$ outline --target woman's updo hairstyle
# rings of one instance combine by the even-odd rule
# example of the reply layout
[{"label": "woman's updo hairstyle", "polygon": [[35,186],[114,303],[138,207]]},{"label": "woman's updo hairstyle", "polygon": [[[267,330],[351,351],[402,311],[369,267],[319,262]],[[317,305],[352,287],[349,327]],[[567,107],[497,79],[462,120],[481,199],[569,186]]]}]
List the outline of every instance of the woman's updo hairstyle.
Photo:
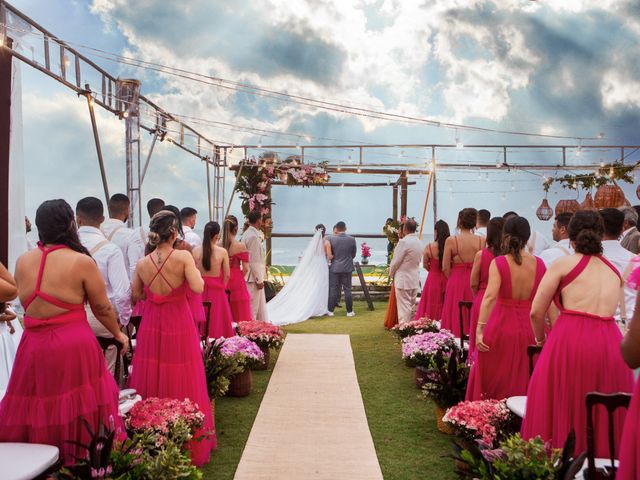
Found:
[{"label": "woman's updo hairstyle", "polygon": [[319,224],[315,226],[315,231],[321,231],[323,236],[325,236],[326,232],[326,228],[323,224]]},{"label": "woman's updo hairstyle", "polygon": [[37,227],[40,242],[44,245],[64,245],[77,252],[91,256],[85,247],[81,244],[74,219],[74,213],[70,205],[62,199],[44,201],[38,208],[36,213],[35,222]]},{"label": "woman's updo hairstyle", "polygon": [[469,230],[475,228],[476,226],[478,211],[474,208],[463,208],[459,213],[459,226],[461,229],[465,229]]},{"label": "woman's updo hairstyle", "polygon": [[172,212],[168,210],[162,210],[153,216],[150,223],[150,230],[148,237],[147,251],[148,253],[152,252],[162,243],[169,241],[173,236],[179,232],[179,225],[180,223],[177,216]]},{"label": "woman's updo hairstyle", "polygon": [[583,211],[575,212],[569,223],[569,239],[575,243],[575,252],[587,255],[597,255],[602,253],[602,239],[604,232],[604,225],[601,217],[596,211]]},{"label": "woman's updo hairstyle", "polygon": [[238,221],[236,217],[232,215],[228,215],[225,219],[223,225],[223,232],[222,243],[224,248],[228,251],[231,245],[231,239],[237,235],[238,227]]},{"label": "woman's updo hairstyle", "polygon": [[513,255],[516,264],[521,265],[522,263],[522,257],[521,252],[525,247],[531,235],[531,230],[530,225],[526,218],[519,216],[515,217],[511,217],[504,225],[504,253]]}]

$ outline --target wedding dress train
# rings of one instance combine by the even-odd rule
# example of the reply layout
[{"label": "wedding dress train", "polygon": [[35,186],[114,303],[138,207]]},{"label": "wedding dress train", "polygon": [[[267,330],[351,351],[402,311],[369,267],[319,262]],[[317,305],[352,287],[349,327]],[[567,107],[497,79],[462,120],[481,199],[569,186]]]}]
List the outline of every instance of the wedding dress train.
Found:
[{"label": "wedding dress train", "polygon": [[325,315],[328,311],[328,289],[329,285],[327,260],[324,249],[324,239],[321,231],[317,231],[305,251],[299,263],[282,289],[271,301],[267,303],[268,317],[271,323],[275,325],[286,325],[301,322],[313,317]]}]

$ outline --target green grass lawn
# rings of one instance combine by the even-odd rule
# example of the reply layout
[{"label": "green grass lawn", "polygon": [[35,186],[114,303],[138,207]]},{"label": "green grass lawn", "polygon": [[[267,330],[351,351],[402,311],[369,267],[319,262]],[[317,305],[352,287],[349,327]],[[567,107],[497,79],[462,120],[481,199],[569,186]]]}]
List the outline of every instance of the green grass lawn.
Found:
[{"label": "green grass lawn", "polygon": [[[355,309],[358,315],[354,318],[345,318],[343,309],[337,311],[336,317],[310,320],[287,328],[289,333],[325,333],[350,335],[357,373],[369,424],[385,480],[430,479],[454,479],[452,459],[442,457],[450,453],[450,437],[437,432],[432,404],[422,399],[420,393],[414,386],[413,370],[404,366],[400,354],[400,346],[392,335],[383,328],[385,303],[376,303],[376,312],[368,312],[364,302],[356,302]],[[245,399],[224,398],[217,401],[216,423],[218,431],[219,447],[205,471],[205,478],[218,480],[232,479],[271,373],[272,372],[254,372],[254,393]]]}]

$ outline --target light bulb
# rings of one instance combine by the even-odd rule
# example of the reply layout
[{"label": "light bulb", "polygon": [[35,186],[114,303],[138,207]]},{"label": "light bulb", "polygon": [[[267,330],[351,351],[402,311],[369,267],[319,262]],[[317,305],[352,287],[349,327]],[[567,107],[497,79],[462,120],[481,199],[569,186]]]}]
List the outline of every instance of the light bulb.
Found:
[{"label": "light bulb", "polygon": [[580,145],[576,150],[576,151],[575,155],[577,156],[581,156],[582,154],[582,148]]},{"label": "light bulb", "polygon": [[496,168],[500,169],[502,167],[502,163],[498,161],[497,163],[496,161]]},{"label": "light bulb", "polygon": [[483,178],[482,173],[480,172],[478,172],[478,180],[482,180]]},{"label": "light bulb", "polygon": [[260,136],[260,139],[259,139],[257,147],[260,148],[262,148],[262,139]]},{"label": "light bulb", "polygon": [[360,169],[359,167],[357,170],[358,173],[361,173],[362,171],[361,167]]},{"label": "light bulb", "polygon": [[340,172],[341,171],[341,167],[337,167],[337,171]]},{"label": "light bulb", "polygon": [[128,110],[125,110],[122,115],[124,119],[125,118],[128,118],[129,114]]}]

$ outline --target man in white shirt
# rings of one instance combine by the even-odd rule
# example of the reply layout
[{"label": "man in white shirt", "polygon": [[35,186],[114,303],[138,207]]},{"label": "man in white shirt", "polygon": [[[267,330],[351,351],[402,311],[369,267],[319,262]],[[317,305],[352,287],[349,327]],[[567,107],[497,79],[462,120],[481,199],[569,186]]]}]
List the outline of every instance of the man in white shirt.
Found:
[{"label": "man in white shirt", "polygon": [[624,213],[617,209],[613,208],[599,210],[604,223],[603,252],[604,257],[612,263],[618,270],[625,282],[623,290],[621,293],[621,301],[615,315],[616,321],[623,325],[627,323],[633,316],[637,292],[627,284],[627,279],[633,267],[632,262],[635,255],[623,247],[618,239],[622,233],[624,221]]},{"label": "man in white shirt", "polygon": [[552,229],[552,235],[553,239],[556,243],[555,245],[543,251],[539,256],[543,261],[547,269],[557,259],[565,256],[572,255],[574,251],[570,244],[568,232],[568,226],[573,214],[569,212],[563,212],[556,216]]},{"label": "man in white shirt", "polygon": [[197,217],[197,212],[194,208],[190,207],[184,207],[180,212],[180,219],[182,224],[184,235],[184,240],[194,249],[197,247],[202,246],[202,241],[200,237],[192,230],[195,228]]},{"label": "man in white shirt", "polygon": [[623,230],[620,241],[622,246],[634,254],[639,254],[640,231],[637,230],[638,214],[633,207],[622,207],[621,210],[624,215],[624,219]]},{"label": "man in white shirt", "polygon": [[486,237],[487,233],[487,225],[489,222],[491,217],[491,213],[485,209],[480,209],[478,212],[476,227],[475,232],[476,235],[482,237]]},{"label": "man in white shirt", "polygon": [[417,227],[415,220],[409,218],[404,225],[404,237],[400,240],[396,246],[391,264],[390,263],[389,275],[393,280],[397,303],[398,319],[399,323],[404,323],[412,320],[414,306],[420,283],[420,279],[419,275],[422,258],[423,247],[415,232]]},{"label": "man in white shirt", "polygon": [[100,228],[106,239],[112,242],[120,248],[124,257],[125,264],[128,274],[129,282],[133,279],[137,263],[144,255],[144,251],[146,240],[142,235],[142,231],[138,229],[134,230],[127,227],[126,222],[130,213],[130,200],[126,195],[118,193],[113,195],[110,199],[108,204],[109,218],[103,222]]},{"label": "man in white shirt", "polygon": [[261,231],[262,223],[262,216],[260,212],[256,211],[251,211],[247,217],[250,225],[243,233],[241,240],[246,246],[249,253],[249,257],[248,272],[246,278],[247,284],[251,297],[254,319],[259,321],[268,322],[268,318],[264,288],[264,284],[266,273],[265,255],[262,245],[262,235]]},{"label": "man in white shirt", "polygon": [[[118,315],[121,325],[127,325],[131,316],[131,290],[129,278],[122,252],[118,246],[106,238],[99,227],[104,220],[103,205],[99,199],[92,197],[87,197],[80,200],[76,207],[76,219],[79,227],[78,232],[81,243],[89,252],[96,262],[105,283],[107,295]],[[96,336],[105,337],[113,337],[95,317],[90,309],[86,309],[88,320]],[[116,357],[114,348],[112,352],[107,350],[106,358],[110,371],[114,370]]]},{"label": "man in white shirt", "polygon": [[[527,248],[528,252],[536,256],[540,256],[542,252],[550,247],[550,244],[546,237],[541,233],[537,231],[532,230],[531,236],[527,244]],[[502,215],[505,221],[514,216],[519,216],[516,212],[510,211]]]}]

